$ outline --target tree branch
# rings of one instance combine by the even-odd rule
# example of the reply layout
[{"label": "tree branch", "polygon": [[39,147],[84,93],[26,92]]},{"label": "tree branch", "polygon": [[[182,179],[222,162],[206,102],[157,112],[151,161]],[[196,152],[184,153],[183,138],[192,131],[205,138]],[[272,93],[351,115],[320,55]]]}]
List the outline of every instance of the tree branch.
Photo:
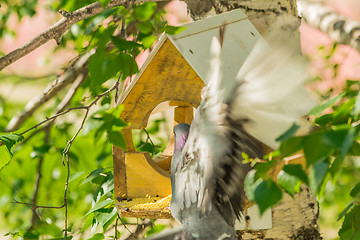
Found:
[{"label": "tree branch", "polygon": [[312,3],[304,0],[300,0],[298,3],[298,8],[299,14],[304,20],[308,24],[313,27],[318,29],[323,32],[329,35],[332,40],[340,44],[350,45],[350,46],[360,52],[360,22],[350,19],[347,17],[335,12],[332,8],[322,5],[324,4]]},{"label": "tree branch", "polygon": [[[139,224],[137,224],[137,226],[134,232],[135,233],[129,232],[131,233],[126,239],[126,240],[137,239],[138,239],[141,234],[142,233],[143,233],[146,228],[150,226],[153,226],[153,223],[149,220],[143,220],[143,222]],[[124,226],[125,228],[125,225]]]},{"label": "tree branch", "polygon": [[77,78],[84,70],[85,67],[87,66],[88,60],[94,52],[94,50],[84,55],[79,58],[72,67],[68,68],[62,76],[57,79],[46,88],[41,96],[37,96],[30,101],[25,107],[24,111],[17,115],[12,118],[7,126],[6,131],[12,132],[18,129],[25,120],[33,114],[35,110],[36,110],[50,99],[56,95],[59,91],[63,90],[65,86],[74,82]]},{"label": "tree branch", "polygon": [[[59,11],[64,17],[55,24],[44,31],[27,43],[21,47],[15,50],[0,58],[0,71],[9,65],[14,62],[33,51],[47,42],[53,38],[59,46],[63,35],[70,27],[72,25],[82,20],[89,18],[98,14],[102,12],[107,9],[127,4],[128,0],[111,0],[104,10],[100,2],[96,2],[79,9],[73,12],[67,12],[63,10]],[[150,0],[134,0],[130,3],[137,4],[150,1]],[[161,1],[159,0],[151,0],[153,1]]]},{"label": "tree branch", "polygon": [[28,203],[20,202],[14,199],[13,202],[13,203],[25,205],[29,206],[33,208],[39,208],[54,209],[59,209],[64,207],[64,204],[60,206],[45,206],[35,205],[31,203]]},{"label": "tree branch", "polygon": [[[43,164],[44,156],[41,156],[38,163],[37,173],[37,177],[35,186],[35,190],[34,190],[32,202],[33,206],[37,206],[37,203],[38,195],[40,187],[40,183],[42,176],[42,168]],[[31,227],[33,227],[35,226],[37,221],[39,218],[39,216],[37,212],[37,208],[33,207],[32,210],[32,223]],[[44,142],[46,146],[49,142],[50,134],[50,128],[47,128]]]}]

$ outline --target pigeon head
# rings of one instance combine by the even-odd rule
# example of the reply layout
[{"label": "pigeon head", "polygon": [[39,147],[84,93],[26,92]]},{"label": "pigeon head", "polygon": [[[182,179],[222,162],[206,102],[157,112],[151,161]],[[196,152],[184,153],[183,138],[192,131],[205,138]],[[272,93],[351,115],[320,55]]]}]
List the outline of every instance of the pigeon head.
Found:
[{"label": "pigeon head", "polygon": [[174,127],[175,141],[175,151],[178,150],[182,150],[187,140],[189,132],[190,126],[189,124],[184,123],[180,123]]}]

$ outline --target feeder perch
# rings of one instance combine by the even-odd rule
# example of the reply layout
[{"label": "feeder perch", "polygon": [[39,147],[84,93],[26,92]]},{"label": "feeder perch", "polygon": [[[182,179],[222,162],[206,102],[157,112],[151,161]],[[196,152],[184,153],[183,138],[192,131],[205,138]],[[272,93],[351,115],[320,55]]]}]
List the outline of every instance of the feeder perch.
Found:
[{"label": "feeder perch", "polygon": [[[152,208],[130,208],[127,204],[137,198],[158,197],[157,203],[171,194],[170,173],[170,164],[173,148],[173,138],[171,138],[166,149],[159,157],[152,159],[147,152],[136,152],[132,140],[132,129],[141,129],[146,127],[151,112],[160,104],[166,103],[170,106],[174,106],[174,119],[175,123],[185,122],[190,124],[193,117],[193,108],[198,107],[201,99],[201,90],[206,84],[206,75],[209,71],[210,47],[213,36],[218,37],[220,27],[226,24],[226,28],[222,52],[223,78],[235,78],[240,67],[257,41],[263,38],[241,10],[234,10],[214,17],[184,25],[187,29],[176,35],[162,35],[137,75],[121,97],[120,103],[124,105],[124,109],[119,117],[130,124],[127,128],[123,130],[127,147],[125,151],[113,145],[115,195],[117,208],[121,216],[152,218],[171,218],[169,209]],[[265,222],[260,228],[271,228],[271,210],[263,218]],[[253,225],[252,230],[257,228]]]}]

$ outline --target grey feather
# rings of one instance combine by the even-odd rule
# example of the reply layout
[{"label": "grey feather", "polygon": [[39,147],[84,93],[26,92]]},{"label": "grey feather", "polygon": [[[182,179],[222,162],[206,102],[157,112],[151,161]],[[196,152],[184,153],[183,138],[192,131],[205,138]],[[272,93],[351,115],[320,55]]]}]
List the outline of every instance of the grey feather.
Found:
[{"label": "grey feather", "polygon": [[[172,200],[170,208],[173,217],[182,223],[182,228],[177,234],[185,239],[234,239],[236,235],[234,228],[235,219],[240,217],[245,199],[244,182],[246,176],[251,167],[243,162],[243,152],[251,158],[263,158],[262,143],[274,146],[274,138],[280,135],[292,122],[307,112],[314,105],[309,95],[303,87],[305,73],[297,76],[290,76],[292,83],[287,85],[289,74],[293,69],[297,72],[306,71],[301,61],[292,61],[291,53],[284,51],[274,52],[262,41],[251,53],[240,70],[237,79],[231,79],[236,84],[229,84],[233,89],[224,91],[221,86],[226,86],[221,77],[221,43],[214,37],[211,47],[212,55],[208,84],[202,91],[202,100],[191,125],[180,124],[174,128],[175,138],[175,148],[171,165]],[[288,99],[294,104],[290,110],[288,103],[281,104]],[[271,90],[278,95],[271,98]],[[298,90],[301,94],[292,94]],[[262,133],[270,136],[261,137]],[[259,64],[260,59],[266,63]],[[271,73],[267,77],[266,72]],[[300,106],[304,102],[306,106]]]}]

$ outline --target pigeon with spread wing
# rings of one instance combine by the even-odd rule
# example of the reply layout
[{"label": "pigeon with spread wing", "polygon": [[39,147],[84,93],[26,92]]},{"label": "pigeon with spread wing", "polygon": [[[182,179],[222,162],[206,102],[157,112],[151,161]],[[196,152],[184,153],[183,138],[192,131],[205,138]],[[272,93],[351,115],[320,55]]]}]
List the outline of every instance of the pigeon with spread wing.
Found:
[{"label": "pigeon with spread wing", "polygon": [[250,169],[249,165],[243,162],[243,152],[251,158],[261,158],[264,154],[262,148],[263,144],[276,149],[278,143],[274,140],[291,126],[295,121],[306,114],[315,104],[313,99],[303,86],[308,75],[306,66],[297,52],[284,46],[274,50],[270,48],[264,40],[257,43],[241,67],[236,79],[222,79],[221,69],[221,51],[223,32],[220,31],[220,40],[214,37],[210,48],[212,56],[208,76],[208,84],[202,91],[202,101],[195,113],[194,119],[190,125],[182,123],[174,127],[175,141],[175,147],[172,159],[171,169],[172,198],[170,207],[173,217],[181,223],[182,227],[169,233],[159,235],[156,239],[234,239],[236,235],[234,228],[235,219],[240,217],[246,196],[244,190],[244,182],[246,175]]}]

